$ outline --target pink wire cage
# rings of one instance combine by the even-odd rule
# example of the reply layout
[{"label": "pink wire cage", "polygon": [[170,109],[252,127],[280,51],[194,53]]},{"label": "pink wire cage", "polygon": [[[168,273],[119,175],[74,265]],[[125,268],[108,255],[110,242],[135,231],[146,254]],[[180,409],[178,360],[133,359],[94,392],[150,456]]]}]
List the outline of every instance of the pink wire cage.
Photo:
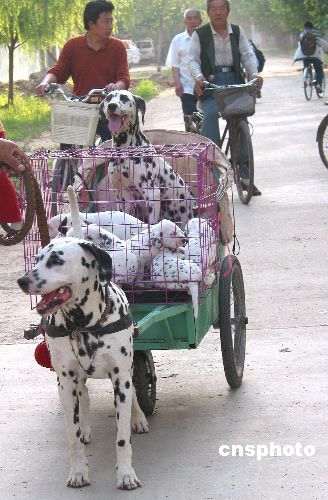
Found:
[{"label": "pink wire cage", "polygon": [[[143,261],[142,269],[138,268],[131,272],[128,267],[124,272],[114,266],[113,279],[127,292],[130,303],[146,300],[162,303],[187,300],[185,292],[191,282],[197,282],[199,292],[204,292],[210,288],[207,278],[211,271],[215,276],[220,267],[220,253],[218,249],[220,230],[218,221],[219,201],[230,185],[229,173],[218,169],[215,160],[214,143],[200,143],[142,147],[82,149],[63,151],[39,151],[31,156],[33,172],[40,186],[48,221],[53,221],[52,214],[57,212],[56,220],[61,232],[66,232],[67,215],[70,209],[66,186],[62,187],[65,165],[74,165],[75,173],[73,186],[78,198],[80,212],[88,224],[82,221],[85,238],[91,237],[91,226],[94,234],[97,225],[99,233],[104,230],[119,236],[123,247],[107,249],[115,262],[119,256],[114,252],[121,252],[119,262],[128,263],[131,247],[129,237],[133,233],[135,244],[133,252]],[[165,219],[174,222],[179,229],[185,232],[189,218],[199,219],[199,232],[194,230],[192,244],[181,241],[181,232],[177,231],[176,241],[172,243],[172,233],[169,246],[166,250],[165,229]],[[40,236],[35,222],[24,242],[25,269],[29,270],[33,266],[37,253],[41,246]],[[159,235],[164,240],[160,251],[152,246],[153,230],[155,224],[160,228]],[[170,273],[156,274],[153,267],[154,251],[163,273],[169,253]],[[200,273],[188,271],[190,261],[197,261]],[[136,217],[137,221],[131,224],[131,216]],[[119,213],[119,222],[114,220]],[[191,253],[196,249],[197,256]],[[188,262],[182,265],[181,260]]]}]

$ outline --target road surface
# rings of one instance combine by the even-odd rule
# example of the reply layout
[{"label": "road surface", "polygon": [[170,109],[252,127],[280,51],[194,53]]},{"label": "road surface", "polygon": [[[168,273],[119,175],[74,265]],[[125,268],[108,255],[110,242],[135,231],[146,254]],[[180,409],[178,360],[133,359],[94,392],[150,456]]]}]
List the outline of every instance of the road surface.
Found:
[{"label": "road surface", "polygon": [[[21,248],[0,249],[2,286],[11,300],[1,304],[1,317],[10,318],[9,325],[2,320],[2,335],[7,336],[7,344],[0,345],[1,365],[1,402],[0,495],[1,499],[96,500],[129,498],[147,500],[193,500],[322,499],[328,496],[327,377],[328,320],[327,286],[328,264],[327,208],[328,173],[320,161],[315,140],[316,128],[328,109],[315,96],[310,103],[304,99],[300,72],[290,68],[290,61],[274,58],[267,61],[263,98],[258,102],[256,114],[252,119],[257,183],[264,195],[253,200],[249,206],[243,206],[235,196],[236,229],[240,245],[240,260],[243,268],[249,321],[244,385],[237,391],[229,390],[223,372],[218,331],[212,330],[196,351],[154,352],[158,381],[157,413],[149,419],[151,433],[132,437],[134,465],[144,487],[133,492],[118,492],[115,488],[114,412],[112,391],[104,381],[91,381],[90,386],[93,426],[93,440],[88,449],[92,485],[77,492],[65,487],[69,467],[64,421],[58,400],[54,374],[38,366],[33,359],[34,345],[21,343],[21,328],[27,315],[25,299],[15,286],[14,277],[22,266]],[[148,103],[145,128],[184,129],[179,101],[171,90]],[[280,446],[282,456],[241,456],[247,444],[262,455],[269,451],[270,442],[277,447],[272,450],[277,454]],[[238,445],[239,456],[230,455],[233,445]]]}]

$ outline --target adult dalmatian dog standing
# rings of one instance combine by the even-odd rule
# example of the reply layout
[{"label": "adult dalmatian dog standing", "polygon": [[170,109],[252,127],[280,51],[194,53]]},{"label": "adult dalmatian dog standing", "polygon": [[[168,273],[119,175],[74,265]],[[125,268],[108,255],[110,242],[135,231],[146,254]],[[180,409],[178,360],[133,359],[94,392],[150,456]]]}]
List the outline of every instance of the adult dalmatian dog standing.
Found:
[{"label": "adult dalmatian dog standing", "polygon": [[132,466],[131,428],[137,433],[149,432],[146,419],[138,404],[132,382],[133,340],[134,327],[126,296],[120,288],[111,282],[112,268],[111,258],[106,252],[90,242],[74,238],[65,237],[53,240],[38,253],[36,265],[17,281],[24,293],[41,295],[41,299],[36,308],[39,314],[47,318],[46,333],[46,342],[51,355],[51,361],[58,378],[58,387],[61,404],[65,414],[71,462],[71,467],[67,485],[71,487],[81,487],[90,484],[88,465],[84,447],[90,439],[89,395],[85,382],[88,377],[97,378],[111,378],[114,388],[117,431],[116,447],[117,457],[117,484],[119,489],[133,489],[139,487],[140,483]]},{"label": "adult dalmatian dog standing", "polygon": [[146,146],[145,156],[141,154],[133,158],[120,158],[110,162],[109,169],[111,174],[115,176],[120,173],[124,181],[124,192],[131,196],[136,189],[147,203],[148,217],[148,222],[154,224],[165,218],[184,225],[193,217],[193,208],[196,204],[196,200],[186,183],[164,158],[157,155],[155,148],[151,147],[145,135],[141,132],[138,114],[140,110],[143,122],[146,109],[144,100],[128,91],[123,90],[110,92],[101,104],[100,111],[108,120],[108,126],[112,134],[113,146],[118,148]]}]

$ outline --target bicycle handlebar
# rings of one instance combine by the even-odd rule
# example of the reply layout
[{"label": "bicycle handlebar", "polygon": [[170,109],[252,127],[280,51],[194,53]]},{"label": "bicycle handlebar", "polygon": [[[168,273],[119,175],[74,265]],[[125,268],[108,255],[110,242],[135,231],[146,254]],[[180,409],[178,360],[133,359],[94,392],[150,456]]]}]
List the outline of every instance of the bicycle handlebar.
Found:
[{"label": "bicycle handlebar", "polygon": [[98,88],[92,89],[84,96],[77,96],[70,94],[66,92],[56,83],[51,83],[46,87],[45,92],[46,95],[60,95],[67,101],[77,101],[87,103],[91,97],[96,95],[104,97],[108,94],[106,88]]},{"label": "bicycle handlebar", "polygon": [[244,84],[221,85],[217,85],[209,82],[205,80],[203,83],[205,87],[205,89],[217,89],[221,90],[233,88],[243,88],[247,87],[256,86],[258,85],[258,80],[259,79],[255,78]]}]

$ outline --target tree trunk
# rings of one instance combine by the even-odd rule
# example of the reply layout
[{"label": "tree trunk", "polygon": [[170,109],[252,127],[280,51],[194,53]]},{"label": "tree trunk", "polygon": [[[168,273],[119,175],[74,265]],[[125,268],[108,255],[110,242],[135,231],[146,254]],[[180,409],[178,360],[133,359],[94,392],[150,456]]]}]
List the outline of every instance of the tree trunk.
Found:
[{"label": "tree trunk", "polygon": [[16,40],[13,38],[11,38],[10,43],[10,45],[8,45],[9,55],[9,76],[8,97],[8,106],[13,105],[14,97],[14,52],[16,44]]},{"label": "tree trunk", "polygon": [[163,31],[163,19],[161,16],[160,22],[158,39],[158,43],[157,60],[157,71],[160,72],[161,72],[161,65],[162,49]]}]

